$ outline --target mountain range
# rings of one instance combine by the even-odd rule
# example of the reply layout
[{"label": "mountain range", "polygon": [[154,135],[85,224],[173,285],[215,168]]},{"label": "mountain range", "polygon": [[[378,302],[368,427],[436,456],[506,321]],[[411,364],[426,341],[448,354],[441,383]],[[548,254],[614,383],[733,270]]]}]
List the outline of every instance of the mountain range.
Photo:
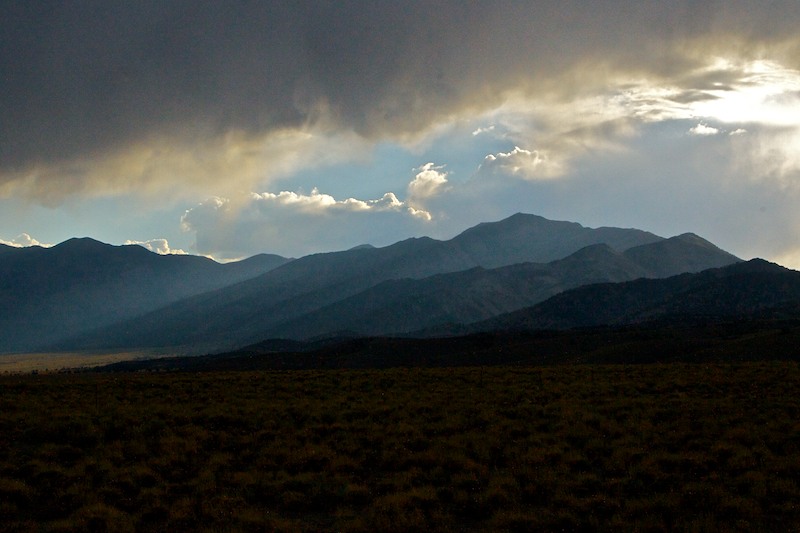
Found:
[{"label": "mountain range", "polygon": [[537,305],[477,323],[448,326],[406,336],[331,337],[307,341],[267,340],[228,353],[119,363],[105,367],[109,370],[195,370],[338,368],[386,368],[400,366],[539,365],[582,363],[724,362],[771,360],[800,360],[800,273],[759,259],[662,279],[640,279],[629,282],[591,284],[561,293]]},{"label": "mountain range", "polygon": [[[131,284],[117,276],[116,293],[99,287],[94,280],[64,274],[77,289],[83,279],[92,298],[82,296],[82,307],[91,304],[104,319],[103,323],[85,313],[79,330],[62,326],[33,348],[72,350],[168,347],[182,353],[200,353],[232,349],[268,338],[305,339],[339,335],[398,334],[455,323],[463,325],[535,304],[559,292],[588,283],[619,281],[697,271],[740,261],[736,257],[691,234],[666,239],[641,230],[614,228],[587,228],[575,223],[548,220],[535,215],[517,214],[499,222],[480,224],[447,241],[424,238],[409,239],[383,248],[362,247],[340,252],[310,255],[291,261],[273,257],[270,268],[235,283],[218,282],[220,286],[204,291],[194,289],[165,303],[150,301],[150,310],[140,305],[123,317],[126,302],[139,289],[120,289]],[[124,247],[110,247],[96,243],[94,247],[118,254],[133,254]],[[117,301],[109,304],[117,314],[101,312],[103,296]],[[97,255],[91,260],[94,265],[114,263],[109,257]],[[126,269],[137,271],[138,257],[125,259]],[[158,263],[170,258],[148,254],[147,260]],[[213,267],[244,271],[237,263]],[[69,293],[78,300],[79,290]],[[61,245],[71,249],[75,242]],[[141,247],[136,254],[147,254]]]},{"label": "mountain range", "polygon": [[[546,263],[522,263],[491,269],[477,267],[469,270],[417,279],[388,280],[355,295],[270,329],[270,336],[298,339],[344,333],[361,336],[368,335],[405,334],[445,324],[467,324],[533,305],[565,290],[597,282],[619,282],[641,278],[660,277],[672,273],[693,271],[737,260],[694,235],[682,235],[677,237],[638,246],[619,252],[605,244],[590,245],[562,259]],[[672,259],[668,268],[654,260],[671,252]]]},{"label": "mountain range", "polygon": [[[381,248],[361,246],[346,251],[310,255],[295,260],[262,254],[240,262],[221,264],[199,256],[160,256],[138,246],[112,246],[88,239],[72,239],[52,248],[0,248],[0,352],[27,351],[125,350],[162,347],[186,355],[232,350],[269,339],[287,339],[283,345],[328,339],[376,336],[426,337],[492,331],[556,329],[642,322],[660,316],[699,313],[749,313],[791,303],[795,292],[779,290],[763,279],[777,264],[745,262],[692,233],[666,238],[636,229],[592,228],[520,213],[498,222],[480,224],[447,241],[416,237]],[[710,306],[729,297],[740,298],[726,308]],[[795,272],[783,269],[776,278],[790,277]]]}]

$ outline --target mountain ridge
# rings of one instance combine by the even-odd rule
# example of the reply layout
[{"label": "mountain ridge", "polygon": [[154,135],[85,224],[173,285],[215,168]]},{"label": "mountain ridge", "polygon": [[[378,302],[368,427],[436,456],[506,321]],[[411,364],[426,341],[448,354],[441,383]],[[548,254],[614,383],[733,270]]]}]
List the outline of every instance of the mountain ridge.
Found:
[{"label": "mountain ridge", "polygon": [[470,325],[464,331],[563,329],[634,324],[657,319],[665,320],[671,317],[705,317],[717,319],[723,317],[749,317],[800,302],[800,273],[760,258],[694,273],[686,273],[663,279],[642,279],[614,284],[604,283],[583,286],[560,293],[539,304]]},{"label": "mountain ridge", "polygon": [[[619,252],[605,244],[589,245],[565,258],[547,263],[523,263],[492,269],[480,267],[456,273],[436,275],[418,280],[387,280],[361,293],[327,306],[298,319],[270,330],[269,334],[283,338],[300,339],[347,331],[351,334],[372,335],[405,334],[447,323],[467,323],[540,302],[562,291],[591,283],[627,281],[642,277],[664,277],[664,273],[693,272],[698,266],[698,261],[683,245],[682,252],[690,259],[681,263],[674,257],[669,271],[666,267],[647,268],[652,262],[645,253],[658,254],[666,239]],[[704,267],[709,268],[739,260],[733,256],[717,249],[716,255],[703,255]],[[699,238],[690,247],[705,247],[711,243]]]},{"label": "mountain ridge", "polygon": [[183,255],[160,255],[137,245],[114,246],[89,238],[72,238],[52,247],[11,248],[0,255],[0,352],[36,350],[77,334],[151,311],[192,294],[201,293],[246,279],[289,260],[278,256],[255,257],[240,263],[219,264],[206,257]]},{"label": "mountain ridge", "polygon": [[[517,214],[501,221],[477,225],[444,242],[427,237],[407,239],[382,248],[363,248],[305,256],[256,277],[225,288],[187,298],[153,312],[75,339],[61,348],[90,348],[171,346],[198,352],[237,348],[272,336],[311,337],[344,331],[357,332],[372,323],[370,333],[406,331],[432,324],[414,322],[414,318],[440,313],[440,320],[468,321],[509,310],[508,301],[517,307],[536,301],[578,283],[628,279],[649,273],[623,254],[643,246],[654,246],[669,240],[640,230],[608,228],[597,230],[569,222],[550,221],[535,215]],[[566,273],[555,277],[540,265],[523,267],[537,273],[537,282],[551,292],[543,291],[522,272],[512,283],[509,271],[486,274],[494,269],[556,257],[555,262],[592,245],[602,245],[596,250],[582,253],[595,255],[597,274],[580,273],[583,268],[576,259],[558,266]],[[456,280],[445,288],[435,276],[449,276],[472,285],[472,294],[464,298]],[[724,263],[739,259],[720,250],[715,260]],[[418,294],[418,302],[403,297],[403,291]],[[577,280],[564,285],[558,278],[569,275]],[[432,294],[438,295],[430,305],[422,303]],[[670,268],[674,268],[680,258],[678,253]],[[612,271],[598,272],[614,263]],[[428,285],[429,290],[412,287]],[[693,246],[684,243],[681,251]]]}]

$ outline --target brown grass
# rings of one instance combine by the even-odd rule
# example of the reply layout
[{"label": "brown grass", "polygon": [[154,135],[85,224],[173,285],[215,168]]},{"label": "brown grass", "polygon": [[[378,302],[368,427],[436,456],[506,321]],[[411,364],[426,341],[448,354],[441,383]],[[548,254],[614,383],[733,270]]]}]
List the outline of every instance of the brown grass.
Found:
[{"label": "brown grass", "polygon": [[547,368],[490,368],[144,374],[21,375],[0,377],[0,531],[253,531],[542,531],[565,530],[610,531],[792,531],[800,527],[800,368],[794,363],[754,363],[730,365],[570,366]]}]

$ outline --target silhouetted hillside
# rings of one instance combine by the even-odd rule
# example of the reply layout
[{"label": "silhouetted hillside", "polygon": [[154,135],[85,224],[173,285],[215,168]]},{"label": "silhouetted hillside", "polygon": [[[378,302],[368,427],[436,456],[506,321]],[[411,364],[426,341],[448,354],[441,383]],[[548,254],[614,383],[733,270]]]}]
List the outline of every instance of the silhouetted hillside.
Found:
[{"label": "silhouetted hillside", "polygon": [[644,279],[615,284],[606,283],[586,286],[561,293],[535,306],[481,322],[468,328],[473,331],[557,329],[638,323],[652,320],[701,318],[716,319],[735,317],[744,318],[758,317],[773,310],[786,309],[800,301],[800,273],[760,259],[755,259],[717,269],[711,269],[695,274],[684,274],[665,279]]},{"label": "silhouetted hillside", "polygon": [[678,242],[670,246],[679,251],[657,271],[639,264],[662,252],[649,247],[674,241],[637,230],[609,228],[591,229],[574,223],[550,221],[538,216],[518,214],[502,221],[477,226],[446,242],[427,238],[409,239],[384,248],[357,247],[348,251],[307,256],[238,285],[187,299],[154,312],[73,340],[66,348],[115,348],[175,346],[192,352],[230,349],[271,337],[308,338],[341,334],[385,334],[406,332],[447,323],[468,323],[530,305],[571,287],[603,281],[621,281],[668,272],[672,274],[694,269],[705,262],[711,267],[738,260],[720,249],[709,252],[710,242]]},{"label": "silhouetted hillside", "polygon": [[[568,289],[599,282],[620,282],[645,277],[661,277],[729,263],[738,259],[720,250],[708,250],[707,241],[683,242],[670,246],[674,238],[632,248],[620,254],[605,244],[590,245],[563,259],[546,264],[524,263],[493,269],[477,268],[461,272],[437,275],[419,280],[408,279],[386,281],[360,293],[266,331],[270,336],[300,339],[335,334],[341,331],[362,335],[381,335],[405,333],[448,324],[467,324],[535,304]],[[679,252],[661,265],[656,259],[665,248],[679,248]]]},{"label": "silhouetted hillside", "polygon": [[196,371],[275,369],[374,368],[409,367],[488,366],[496,365],[515,366],[578,364],[636,364],[800,360],[800,317],[792,320],[694,320],[681,323],[650,322],[637,325],[557,331],[488,332],[460,336],[424,339],[416,338],[367,337],[310,342],[278,343],[272,341],[256,344],[230,353],[190,357],[177,357],[116,363],[99,369],[117,371],[165,370]]}]

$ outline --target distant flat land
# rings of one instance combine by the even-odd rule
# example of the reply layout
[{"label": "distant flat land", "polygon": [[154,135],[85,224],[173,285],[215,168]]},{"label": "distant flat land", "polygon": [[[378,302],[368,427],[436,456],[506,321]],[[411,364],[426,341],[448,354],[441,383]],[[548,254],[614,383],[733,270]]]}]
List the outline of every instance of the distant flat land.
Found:
[{"label": "distant flat land", "polygon": [[162,352],[151,350],[112,352],[69,352],[0,354],[0,373],[20,373],[54,371],[69,369],[86,369],[126,361],[139,361],[161,357],[166,355]]}]

